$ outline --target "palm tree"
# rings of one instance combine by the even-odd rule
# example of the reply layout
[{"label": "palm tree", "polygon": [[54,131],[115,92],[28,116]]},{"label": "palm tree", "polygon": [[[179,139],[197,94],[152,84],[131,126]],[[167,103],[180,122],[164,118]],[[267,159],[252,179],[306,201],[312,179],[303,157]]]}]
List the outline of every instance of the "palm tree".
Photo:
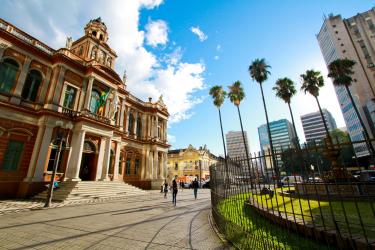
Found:
[{"label": "palm tree", "polygon": [[[336,86],[344,86],[348,94],[357,116],[363,129],[366,138],[365,138],[368,142],[370,139],[370,137],[368,132],[360,115],[357,107],[354,101],[353,97],[349,88],[351,85],[353,81],[352,76],[354,73],[352,69],[356,62],[352,60],[348,59],[344,58],[346,59],[338,59],[330,63],[328,67],[329,72],[328,77],[332,78],[333,80],[333,84]],[[373,154],[374,156],[374,149],[371,142],[369,144],[372,156]]]},{"label": "palm tree", "polygon": [[305,92],[309,92],[316,100],[324,126],[329,144],[332,145],[332,140],[325,120],[320,104],[318,97],[320,88],[324,86],[324,80],[319,71],[309,70],[307,70],[305,74],[301,74],[302,82],[301,90]]},{"label": "palm tree", "polygon": [[268,136],[268,137],[270,144],[271,151],[272,161],[277,179],[279,180],[279,171],[274,154],[273,145],[268,117],[267,109],[265,101],[264,96],[262,85],[262,83],[268,79],[268,75],[271,73],[267,70],[271,67],[270,66],[266,64],[264,57],[263,59],[255,59],[251,64],[248,69],[249,72],[252,79],[259,83],[261,91],[264,109],[266,117]]},{"label": "palm tree", "polygon": [[227,154],[224,137],[222,122],[221,113],[220,108],[224,102],[225,98],[227,94],[223,89],[222,86],[215,85],[210,89],[209,93],[212,97],[214,101],[213,101],[215,106],[218,108],[220,124],[221,129],[223,146],[224,150],[224,157],[226,160]]},{"label": "palm tree", "polygon": [[[243,128],[240,110],[239,107],[242,100],[244,99],[245,95],[243,88],[240,81],[236,81],[230,86],[228,86],[229,90],[228,96],[230,100],[237,108],[238,113],[240,122],[243,141],[245,147],[246,157],[248,165],[249,170],[249,174],[251,173],[251,169],[249,155],[246,141]],[[250,177],[251,187],[253,187],[252,179]]]},{"label": "palm tree", "polygon": [[291,100],[291,99],[296,93],[295,85],[293,81],[286,77],[285,78],[279,79],[276,82],[276,86],[272,89],[276,91],[276,96],[283,100],[284,100],[284,102],[288,104],[289,109],[292,121],[292,123],[295,135],[296,136],[295,141],[297,149],[300,150],[300,146],[298,137],[296,129],[293,115],[290,104]]}]

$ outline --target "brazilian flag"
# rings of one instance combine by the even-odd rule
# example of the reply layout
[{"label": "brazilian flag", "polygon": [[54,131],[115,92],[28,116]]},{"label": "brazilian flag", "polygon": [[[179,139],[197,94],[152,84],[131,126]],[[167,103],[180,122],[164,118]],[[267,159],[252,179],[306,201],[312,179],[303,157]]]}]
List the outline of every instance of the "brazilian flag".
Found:
[{"label": "brazilian flag", "polygon": [[109,92],[109,88],[106,92],[104,91],[101,92],[101,96],[100,97],[97,101],[97,107],[99,107],[99,108],[104,106],[108,97],[110,90]]}]

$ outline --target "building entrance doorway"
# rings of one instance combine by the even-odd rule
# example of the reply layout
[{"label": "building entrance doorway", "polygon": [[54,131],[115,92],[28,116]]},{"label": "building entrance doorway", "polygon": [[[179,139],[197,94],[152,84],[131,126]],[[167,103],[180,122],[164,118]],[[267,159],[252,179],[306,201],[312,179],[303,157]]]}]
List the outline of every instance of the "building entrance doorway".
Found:
[{"label": "building entrance doorway", "polygon": [[96,149],[95,145],[91,142],[89,141],[85,141],[84,144],[84,148],[83,150],[81,163],[79,177],[82,181],[90,181],[95,180],[96,174],[96,164],[97,158],[95,153]]}]

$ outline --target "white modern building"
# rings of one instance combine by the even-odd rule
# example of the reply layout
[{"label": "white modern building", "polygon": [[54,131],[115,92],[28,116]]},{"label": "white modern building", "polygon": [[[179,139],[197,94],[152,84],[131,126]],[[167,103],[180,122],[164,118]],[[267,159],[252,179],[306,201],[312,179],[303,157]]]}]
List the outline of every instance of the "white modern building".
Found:
[{"label": "white modern building", "polygon": [[[314,142],[318,143],[324,141],[322,140],[326,137],[326,133],[323,121],[321,115],[319,111],[307,114],[301,116],[301,120],[305,136],[306,141],[307,143]],[[322,111],[325,119],[328,130],[330,131],[337,128],[335,120],[332,115],[328,110],[324,109]]]},{"label": "white modern building", "polygon": [[[374,40],[375,30],[374,22],[375,18],[375,9],[373,8],[365,13],[359,13],[355,16],[347,19],[342,19],[340,15],[329,15],[325,20],[317,36],[318,41],[327,66],[333,61],[340,58],[348,58],[357,62],[354,67],[353,83],[350,89],[365,125],[368,132],[372,135],[371,130],[373,126],[373,122],[369,116],[367,110],[369,106],[368,102],[374,98],[374,93],[375,80],[374,76],[375,70],[373,60],[375,57],[375,44]],[[353,142],[364,139],[363,129],[355,112],[354,108],[344,87],[335,87],[336,93],[350,137]],[[366,145],[363,143],[354,145],[354,149],[357,157],[369,155]]]},{"label": "white modern building", "polygon": [[[245,146],[243,139],[242,132],[240,131],[229,131],[226,135],[226,142],[227,146],[228,156],[232,158],[236,158],[238,157],[242,158],[246,157],[246,153]],[[249,155],[251,153],[250,148],[248,142],[247,136],[247,132],[245,131],[244,131],[246,146],[248,150]]]}]

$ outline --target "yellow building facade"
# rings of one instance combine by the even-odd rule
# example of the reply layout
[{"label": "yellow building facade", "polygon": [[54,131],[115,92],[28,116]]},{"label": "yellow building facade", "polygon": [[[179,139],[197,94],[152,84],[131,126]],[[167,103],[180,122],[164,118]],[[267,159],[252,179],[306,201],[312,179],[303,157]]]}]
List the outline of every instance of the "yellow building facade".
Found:
[{"label": "yellow building facade", "polygon": [[168,168],[168,178],[170,179],[177,175],[180,179],[184,179],[189,182],[192,179],[199,176],[203,179],[209,179],[209,166],[217,162],[217,157],[210,152],[205,145],[204,147],[199,147],[199,149],[194,148],[191,144],[187,148],[183,149],[169,150],[168,153],[167,170]]}]

